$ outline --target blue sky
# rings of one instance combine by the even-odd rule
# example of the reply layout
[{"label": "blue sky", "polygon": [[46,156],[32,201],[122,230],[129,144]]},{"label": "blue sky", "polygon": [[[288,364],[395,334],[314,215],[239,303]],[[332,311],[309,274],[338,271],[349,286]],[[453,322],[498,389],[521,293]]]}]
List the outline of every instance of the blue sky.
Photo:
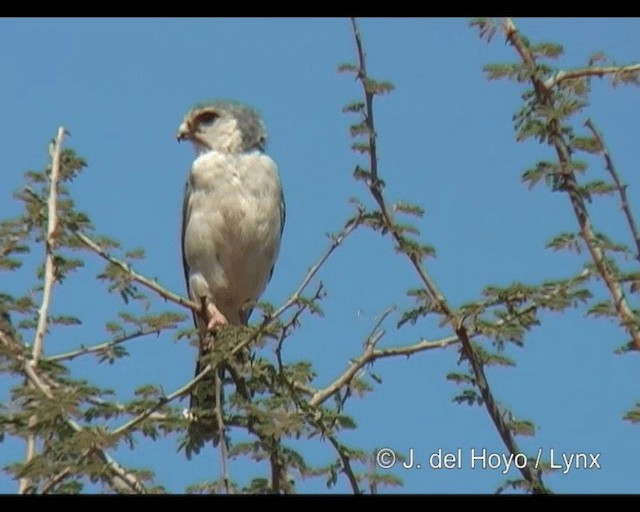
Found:
[{"label": "blue sky", "polygon": [[[336,73],[337,64],[355,59],[353,39],[347,19],[4,19],[0,21],[0,62],[4,71],[0,97],[3,179],[0,188],[0,219],[17,214],[20,206],[10,195],[22,184],[22,172],[46,165],[48,143],[61,124],[72,133],[66,144],[88,160],[89,168],[71,187],[79,209],[90,215],[98,231],[120,240],[126,248],[145,247],[147,257],[134,268],[176,292],[184,292],[179,242],[182,187],[194,152],[173,136],[185,112],[195,103],[211,98],[233,98],[254,106],[263,116],[270,135],[269,152],[279,166],[287,202],[287,224],[275,274],[263,298],[281,305],[327,246],[325,234],[338,231],[352,211],[351,196],[371,204],[365,189],[351,177],[355,166],[365,161],[349,149],[348,125],[354,120],[340,111],[345,103],[362,98],[353,76]],[[397,19],[360,19],[371,76],[393,81],[397,90],[376,102],[381,172],[389,199],[418,203],[427,213],[418,223],[424,242],[435,246],[438,255],[426,267],[453,306],[478,298],[483,287],[566,277],[579,270],[584,257],[544,249],[554,235],[577,228],[566,197],[541,188],[530,191],[519,181],[523,171],[552,153],[532,141],[516,143],[511,120],[520,103],[521,89],[514,83],[485,81],[483,64],[515,60],[516,56],[499,35],[490,46],[481,41],[466,19]],[[599,454],[600,470],[577,470],[545,477],[555,492],[635,492],[639,432],[621,417],[639,398],[636,357],[612,354],[627,338],[613,322],[588,318],[579,310],[563,314],[542,314],[542,325],[527,335],[524,349],[508,349],[518,367],[487,370],[493,392],[520,417],[536,421],[536,437],[518,439],[526,452]],[[367,397],[352,400],[348,409],[359,429],[343,434],[343,442],[367,450],[388,446],[406,455],[462,450],[462,469],[394,470],[406,482],[400,492],[492,492],[506,477],[498,470],[470,468],[470,450],[506,453],[485,409],[452,404],[457,389],[444,376],[458,368],[455,348],[377,363],[373,371],[383,379]],[[327,291],[323,318],[307,317],[286,348],[289,360],[310,359],[317,370],[317,386],[327,385],[357,354],[379,314],[391,306],[409,307],[405,291],[418,283],[408,264],[379,235],[363,230],[350,238],[319,273]],[[640,19],[514,19],[516,24],[532,41],[554,41],[565,45],[560,67],[583,66],[593,52],[601,50],[621,64],[639,61]],[[74,363],[75,373],[117,390],[124,400],[142,383],[161,384],[168,393],[192,377],[195,351],[167,335],[132,341],[130,357],[113,366]],[[83,326],[53,330],[44,349],[51,354],[107,339],[103,324],[125,308],[117,297],[108,295],[94,277],[103,264],[96,259],[54,292],[53,312],[80,316]],[[640,204],[636,154],[640,104],[637,88],[612,88],[607,80],[595,80],[589,108],[577,120],[590,116],[605,136],[617,166],[628,184],[632,206]],[[218,476],[218,454],[212,450],[188,462],[172,438],[153,444],[142,440],[138,449],[117,451],[120,462],[155,469],[159,482],[172,492]],[[620,241],[629,242],[614,197],[593,203],[595,227]],[[391,346],[449,335],[430,322],[397,331],[392,314],[382,345]],[[0,291],[18,292],[33,284],[33,273],[2,274]],[[326,463],[333,459],[331,446],[313,440],[303,450],[310,462]],[[24,444],[8,438],[0,447],[1,466],[23,458]],[[266,473],[253,463],[241,462],[231,468],[232,477],[242,481]],[[300,492],[327,492],[322,479],[299,482]],[[14,492],[17,484],[0,472],[0,492]],[[330,492],[349,492],[348,482],[342,477]],[[7,400],[9,381],[1,377],[0,399]],[[592,177],[604,177],[600,161],[593,160]]]}]

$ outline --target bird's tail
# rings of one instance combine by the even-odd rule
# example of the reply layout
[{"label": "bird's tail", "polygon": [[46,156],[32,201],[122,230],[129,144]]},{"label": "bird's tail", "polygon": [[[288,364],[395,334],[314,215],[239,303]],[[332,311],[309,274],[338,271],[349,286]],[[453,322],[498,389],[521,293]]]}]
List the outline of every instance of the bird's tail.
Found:
[{"label": "bird's tail", "polygon": [[[220,442],[221,428],[221,420],[223,412],[223,389],[224,367],[219,367],[210,372],[197,383],[191,393],[189,408],[189,418],[190,422],[187,440],[185,447],[187,456],[190,457],[191,453],[198,453],[206,443],[211,441],[215,447]],[[214,334],[200,332],[199,350],[194,379],[211,363],[208,357],[212,350],[214,341]]]}]

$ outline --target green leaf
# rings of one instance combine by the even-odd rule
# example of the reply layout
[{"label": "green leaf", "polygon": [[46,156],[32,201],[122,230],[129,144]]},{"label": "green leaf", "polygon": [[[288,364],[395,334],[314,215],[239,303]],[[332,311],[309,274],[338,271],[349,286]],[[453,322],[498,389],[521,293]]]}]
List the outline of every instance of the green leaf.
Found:
[{"label": "green leaf", "polygon": [[564,232],[557,236],[549,242],[546,246],[546,248],[550,248],[557,251],[558,250],[565,249],[580,254],[582,250],[582,240],[580,236],[574,233],[568,233]]},{"label": "green leaf", "polygon": [[495,34],[497,30],[497,28],[495,20],[490,18],[474,18],[468,23],[472,27],[477,27],[479,31],[479,35],[481,39],[485,39],[487,43],[491,41]]},{"label": "green leaf", "polygon": [[598,139],[592,136],[588,136],[586,137],[573,137],[570,142],[571,146],[574,150],[581,151],[592,154],[601,152],[603,148]]},{"label": "green leaf", "polygon": [[343,64],[339,64],[337,68],[338,72],[342,73],[347,72],[357,74],[359,71],[359,67],[354,64],[350,63],[341,63]]},{"label": "green leaf", "polygon": [[467,373],[451,372],[446,375],[446,379],[451,381],[457,384],[469,384],[475,386],[475,381],[474,377]]},{"label": "green leaf", "polygon": [[125,257],[128,259],[143,259],[145,255],[145,251],[144,248],[137,248],[132,250],[125,253]]},{"label": "green leaf", "polygon": [[355,113],[360,113],[364,111],[365,107],[365,106],[364,102],[358,101],[354,102],[352,102],[346,105],[342,108],[342,112],[346,113],[350,112]]},{"label": "green leaf", "polygon": [[614,185],[606,182],[602,180],[594,180],[577,187],[578,191],[588,197],[595,195],[612,195],[617,191],[617,187]]},{"label": "green leaf", "polygon": [[640,423],[640,403],[637,403],[634,408],[626,413],[623,417],[623,419],[632,423]]},{"label": "green leaf", "polygon": [[364,81],[365,88],[368,93],[376,95],[381,95],[386,94],[394,90],[395,88],[394,84],[388,81],[377,81],[367,77]]},{"label": "green leaf", "polygon": [[539,43],[530,47],[530,51],[534,54],[541,57],[545,57],[551,59],[555,59],[559,57],[563,54],[563,49],[562,45],[554,43]]},{"label": "green leaf", "polygon": [[351,148],[355,151],[361,153],[369,153],[370,151],[370,147],[368,143],[360,142],[355,142],[351,144]]},{"label": "green leaf", "polygon": [[368,135],[369,133],[369,128],[364,121],[359,123],[353,124],[350,127],[350,133],[351,137],[356,137],[360,135]]},{"label": "green leaf", "polygon": [[587,316],[602,317],[616,317],[617,313],[614,307],[610,301],[606,300],[597,303],[592,306],[587,312]]},{"label": "green leaf", "polygon": [[454,403],[471,405],[482,405],[484,402],[480,395],[473,389],[465,389],[463,392],[455,396],[452,400]]},{"label": "green leaf", "polygon": [[58,316],[54,316],[49,319],[53,324],[64,325],[80,325],[82,324],[81,320],[75,317],[71,316],[60,315]]},{"label": "green leaf", "polygon": [[488,80],[497,80],[505,78],[510,79],[516,79],[521,80],[523,71],[526,69],[521,63],[510,63],[508,64],[488,64],[483,67],[484,74]]},{"label": "green leaf", "polygon": [[515,435],[528,436],[535,436],[535,426],[533,422],[526,420],[514,421],[512,420],[509,425],[510,429]]},{"label": "green leaf", "polygon": [[424,214],[424,209],[420,206],[398,201],[393,205],[394,211],[399,212],[418,217],[422,217]]}]

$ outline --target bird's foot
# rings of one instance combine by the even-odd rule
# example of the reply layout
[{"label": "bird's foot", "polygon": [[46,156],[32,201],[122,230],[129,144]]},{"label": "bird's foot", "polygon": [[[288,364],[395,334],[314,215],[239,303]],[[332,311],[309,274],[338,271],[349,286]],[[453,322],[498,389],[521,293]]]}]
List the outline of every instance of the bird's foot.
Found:
[{"label": "bird's foot", "polygon": [[216,331],[220,326],[228,324],[228,320],[218,309],[215,305],[211,303],[207,305],[207,311],[209,315],[209,321],[207,327],[209,331]]}]

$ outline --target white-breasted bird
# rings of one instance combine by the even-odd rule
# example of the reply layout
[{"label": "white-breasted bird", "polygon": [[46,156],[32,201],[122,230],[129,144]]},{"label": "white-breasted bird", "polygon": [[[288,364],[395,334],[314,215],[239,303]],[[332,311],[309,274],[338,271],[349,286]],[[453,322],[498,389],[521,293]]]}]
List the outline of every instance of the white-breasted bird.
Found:
[{"label": "white-breasted bird", "polygon": [[[185,116],[176,135],[178,140],[191,140],[197,155],[191,167],[185,188],[182,219],[182,249],[184,272],[189,294],[192,300],[206,306],[207,322],[194,313],[194,321],[199,333],[200,344],[196,375],[202,370],[201,357],[211,348],[204,342],[208,335],[223,324],[245,325],[251,312],[246,306],[258,300],[271,278],[280,246],[285,220],[285,203],[276,164],[265,152],[267,136],[263,121],[253,108],[232,101],[216,101],[195,106]],[[215,395],[212,390],[204,395],[191,394],[190,408],[208,411],[212,415],[216,405]],[[201,436],[217,443],[218,432],[200,432]],[[215,429],[215,422],[203,422],[200,428]],[[215,383],[212,377],[205,382]]]}]

